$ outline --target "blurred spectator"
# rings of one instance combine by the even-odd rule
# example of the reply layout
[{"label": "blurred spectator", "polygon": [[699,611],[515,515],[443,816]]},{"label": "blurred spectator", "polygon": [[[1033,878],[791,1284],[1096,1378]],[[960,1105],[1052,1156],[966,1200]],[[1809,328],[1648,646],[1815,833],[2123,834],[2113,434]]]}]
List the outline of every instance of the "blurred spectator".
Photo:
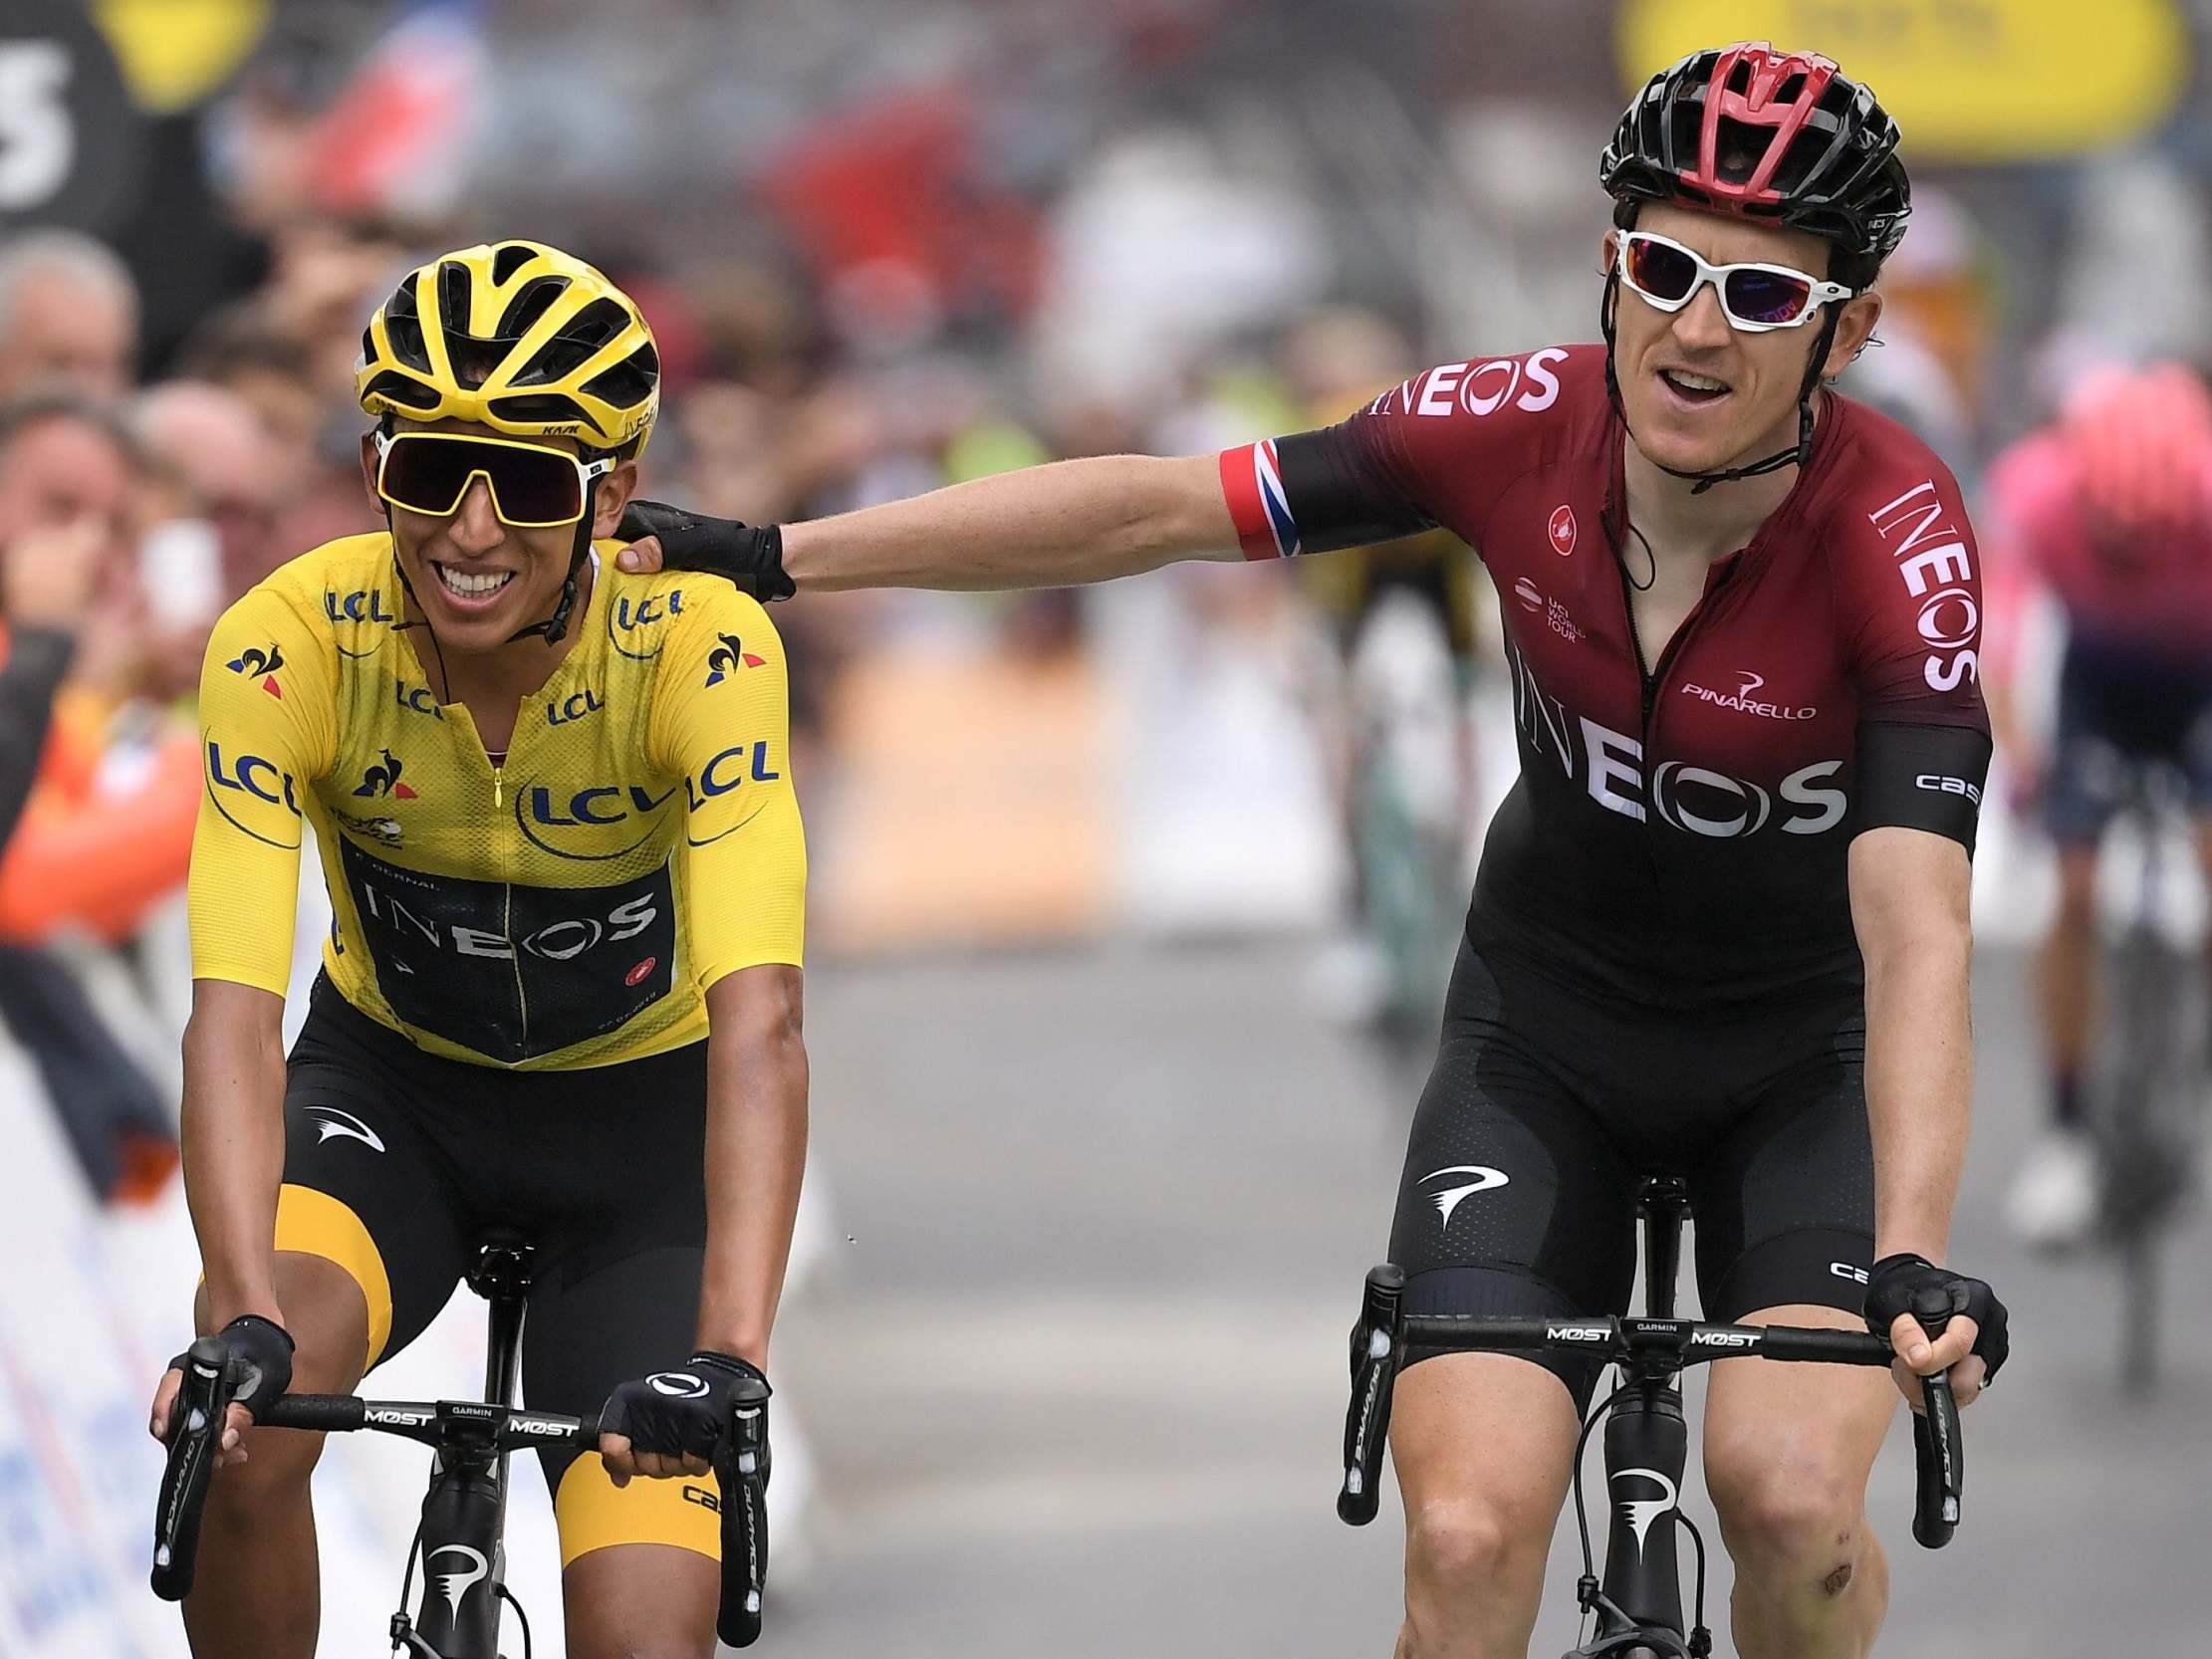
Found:
[{"label": "blurred spectator", "polygon": [[123,394],[130,383],[137,343],[138,303],[136,288],[123,261],[100,242],[68,230],[43,230],[0,244],[0,403],[50,384],[70,385],[92,396],[110,398]]},{"label": "blurred spectator", "polygon": [[323,464],[321,444],[332,411],[312,378],[309,354],[300,346],[266,327],[252,306],[236,306],[207,317],[184,346],[177,366],[180,377],[217,386],[243,400],[262,426],[265,471],[271,496],[285,502],[308,488]]},{"label": "blurred spectator", "polygon": [[205,572],[170,572],[149,556],[145,580],[158,587],[174,580],[183,590],[163,605],[170,619],[205,624],[282,561],[270,545],[281,482],[276,444],[255,408],[237,393],[206,382],[179,380],[156,385],[140,395],[132,411],[133,429],[150,463],[157,498],[150,517],[166,527],[199,526],[214,564]]},{"label": "blurred spectator", "polygon": [[[73,653],[77,635],[99,581],[102,540],[97,521],[81,519],[62,528],[17,537],[0,548],[0,610],[6,618],[4,657],[0,657],[0,848],[11,838],[33,785],[55,698]],[[5,435],[0,435],[0,458],[7,453]]]},{"label": "blurred spectator", "polygon": [[[77,634],[91,643],[135,588],[128,538],[138,477],[128,432],[102,406],[56,391],[0,411],[0,587],[11,634],[6,668],[0,670],[0,830],[8,832],[0,880],[0,1016],[33,1059],[87,1180],[102,1199],[149,1197],[165,1183],[177,1160],[169,1112],[159,1093],[106,1027],[65,960],[32,941],[69,922],[107,932],[136,920],[147,901],[181,884],[189,833],[198,794],[196,745],[187,734],[164,755],[138,739],[122,746],[94,715],[98,692],[58,698],[55,690]],[[132,751],[119,781],[110,765],[125,747]]]}]

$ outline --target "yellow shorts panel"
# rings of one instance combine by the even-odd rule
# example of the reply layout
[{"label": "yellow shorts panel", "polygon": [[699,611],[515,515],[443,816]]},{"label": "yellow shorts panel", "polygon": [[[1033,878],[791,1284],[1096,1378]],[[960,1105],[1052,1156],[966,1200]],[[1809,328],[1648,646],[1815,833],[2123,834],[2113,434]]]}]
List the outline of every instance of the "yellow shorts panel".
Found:
[{"label": "yellow shorts panel", "polygon": [[348,1273],[362,1289],[368,1307],[367,1368],[375,1366],[389,1337],[393,1316],[392,1297],[383,1261],[369,1231],[350,1206],[316,1189],[286,1182],[280,1190],[274,1249],[316,1256],[332,1262]]},{"label": "yellow shorts panel", "polygon": [[720,1561],[719,1488],[713,1474],[662,1479],[633,1478],[625,1488],[616,1489],[597,1452],[586,1452],[570,1465],[560,1482],[554,1501],[563,1569],[590,1551],[614,1544],[642,1542],[674,1544]]}]

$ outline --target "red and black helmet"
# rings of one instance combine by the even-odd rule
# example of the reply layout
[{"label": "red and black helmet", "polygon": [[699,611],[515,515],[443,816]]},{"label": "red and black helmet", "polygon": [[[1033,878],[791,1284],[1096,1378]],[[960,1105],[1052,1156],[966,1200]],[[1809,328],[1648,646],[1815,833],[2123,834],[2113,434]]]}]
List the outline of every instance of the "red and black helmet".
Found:
[{"label": "red and black helmet", "polygon": [[1814,53],[1779,54],[1763,40],[1693,53],[1651,78],[1625,112],[1600,161],[1600,183],[1616,201],[1615,223],[1629,224],[1642,201],[1667,201],[1797,228],[1829,240],[1839,251],[1836,279],[1863,288],[1902,239],[1910,209],[1909,182],[1898,157],[1899,129],[1868,89],[1843,75],[1836,62]]}]

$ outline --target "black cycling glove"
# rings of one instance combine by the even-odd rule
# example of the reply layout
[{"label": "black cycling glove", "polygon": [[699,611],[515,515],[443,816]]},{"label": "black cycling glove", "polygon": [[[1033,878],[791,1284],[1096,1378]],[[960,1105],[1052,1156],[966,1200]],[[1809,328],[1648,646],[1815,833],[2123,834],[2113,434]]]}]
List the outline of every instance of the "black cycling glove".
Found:
[{"label": "black cycling glove", "polygon": [[681,1368],[622,1383],[613,1391],[601,1415],[601,1432],[626,1436],[635,1452],[711,1460],[731,1420],[733,1406],[739,1399],[764,1404],[772,1392],[763,1373],[744,1359],[712,1350],[699,1350]]},{"label": "black cycling glove", "polygon": [[1870,1271],[1863,1310],[1868,1326],[1875,1334],[1887,1337],[1897,1315],[1909,1313],[1947,1319],[1960,1314],[1975,1320],[1979,1332],[1971,1352],[1986,1361],[1985,1382],[1994,1379],[2009,1354],[2008,1312],[1987,1283],[1938,1268],[1917,1255],[1901,1254],[1884,1258]]},{"label": "black cycling glove", "polygon": [[[212,1337],[224,1348],[225,1387],[232,1401],[256,1417],[290,1387],[295,1344],[289,1333],[273,1321],[260,1315],[246,1314],[233,1319]],[[190,1362],[189,1349],[171,1359],[169,1369],[185,1370]]]},{"label": "black cycling glove", "polygon": [[700,515],[657,501],[634,499],[629,502],[615,534],[621,539],[632,542],[649,537],[658,539],[665,569],[697,571],[725,578],[746,592],[766,601],[791,597],[797,589],[783,568],[782,534],[779,526],[754,527],[736,521]]}]

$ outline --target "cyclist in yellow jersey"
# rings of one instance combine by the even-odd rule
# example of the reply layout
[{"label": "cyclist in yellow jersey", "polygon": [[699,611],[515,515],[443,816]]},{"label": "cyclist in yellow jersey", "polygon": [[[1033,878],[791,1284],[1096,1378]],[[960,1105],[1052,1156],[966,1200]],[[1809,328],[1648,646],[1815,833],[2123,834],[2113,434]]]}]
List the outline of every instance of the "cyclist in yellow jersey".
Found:
[{"label": "cyclist in yellow jersey", "polygon": [[[217,623],[201,680],[204,794],[190,876],[195,1005],[185,1041],[184,1161],[206,1276],[194,1317],[250,1368],[207,1510],[202,1565],[184,1613],[196,1655],[308,1659],[317,1641],[317,1567],[309,1485],[320,1437],[250,1428],[251,1412],[287,1387],[346,1392],[428,1323],[489,1231],[521,1231],[537,1248],[523,1369],[525,1397],[550,1409],[609,1412],[601,1456],[546,1459],[561,1535],[571,1655],[709,1655],[719,1583],[710,1446],[731,1388],[763,1369],[800,1187],[808,1085],[800,1013],[805,854],[788,754],[786,657],[760,604],[714,579],[624,576],[608,555],[657,409],[657,357],[643,318],[600,272],[550,247],[513,241],[457,251],[412,271],[368,326],[359,372],[365,476],[389,530],[331,543],[280,569]],[[311,825],[336,916],[308,1021],[288,1060],[280,1045],[301,851]],[[164,1438],[179,1376],[172,1367],[155,1398],[151,1427]]]}]

